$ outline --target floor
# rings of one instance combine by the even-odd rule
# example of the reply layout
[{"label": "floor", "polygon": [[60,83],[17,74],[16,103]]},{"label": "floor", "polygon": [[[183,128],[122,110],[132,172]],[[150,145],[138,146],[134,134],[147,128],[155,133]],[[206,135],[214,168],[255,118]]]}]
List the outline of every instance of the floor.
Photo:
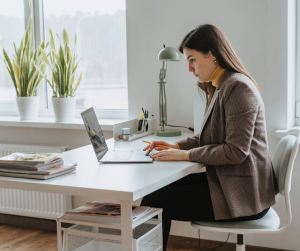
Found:
[{"label": "floor", "polygon": [[[184,237],[176,236],[170,236],[168,243],[168,247],[167,251],[199,251],[199,240],[197,239]],[[222,243],[222,242],[211,241],[207,240],[201,240],[201,246],[200,246],[202,251],[210,251]],[[281,250],[277,249],[260,247],[250,246],[246,246],[246,251],[288,251],[286,250]],[[216,249],[216,251],[235,251],[236,249],[236,244],[232,243],[227,243],[223,245]]]},{"label": "floor", "polygon": [[0,250],[11,251],[57,251],[56,242],[57,238],[56,236],[56,232],[52,231],[42,230],[15,226],[5,225],[0,225]]},{"label": "floor", "polygon": [[[57,237],[55,231],[43,230],[36,229],[16,226],[6,225],[0,224],[0,251],[57,251],[57,242],[56,244]],[[170,236],[168,248],[168,251],[199,251],[198,240],[190,238],[175,236]],[[219,244],[218,242],[203,240],[201,247],[202,251],[210,251]],[[219,251],[235,251],[235,244],[227,243],[216,250]],[[246,251],[276,251],[277,249],[264,248],[247,246]]]}]

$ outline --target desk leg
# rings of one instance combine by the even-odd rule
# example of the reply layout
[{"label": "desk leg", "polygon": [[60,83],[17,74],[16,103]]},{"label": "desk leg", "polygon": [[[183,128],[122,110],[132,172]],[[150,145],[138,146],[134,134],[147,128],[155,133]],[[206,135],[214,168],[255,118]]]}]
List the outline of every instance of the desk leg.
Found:
[{"label": "desk leg", "polygon": [[132,202],[130,201],[121,201],[121,229],[122,247],[122,251],[131,251],[133,250],[132,239]]},{"label": "desk leg", "polygon": [[62,235],[61,226],[61,222],[57,220],[57,243],[58,251],[62,251]]},{"label": "desk leg", "polygon": [[[162,240],[163,236],[162,227],[160,229],[160,237],[159,244],[161,245],[161,249],[159,249],[159,251],[163,251],[163,238]],[[159,213],[158,215],[158,219],[162,225],[162,213]]]}]

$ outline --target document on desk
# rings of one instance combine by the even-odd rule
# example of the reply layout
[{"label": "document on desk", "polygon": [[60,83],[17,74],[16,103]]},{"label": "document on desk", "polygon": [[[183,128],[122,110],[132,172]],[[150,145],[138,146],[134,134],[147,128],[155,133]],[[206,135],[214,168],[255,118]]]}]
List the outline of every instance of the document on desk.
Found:
[{"label": "document on desk", "polygon": [[59,168],[59,170],[53,170],[51,171],[46,169],[45,171],[27,172],[26,173],[21,171],[13,171],[9,172],[9,170],[1,170],[0,172],[0,176],[15,177],[19,178],[23,178],[36,179],[45,180],[59,176],[70,173],[76,170],[76,163],[72,164],[66,164],[56,168]]}]

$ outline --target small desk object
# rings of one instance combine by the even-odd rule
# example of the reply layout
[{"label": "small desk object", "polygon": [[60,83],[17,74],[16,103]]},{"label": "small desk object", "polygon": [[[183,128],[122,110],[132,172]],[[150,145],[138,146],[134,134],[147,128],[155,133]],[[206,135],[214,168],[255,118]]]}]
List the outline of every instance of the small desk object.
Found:
[{"label": "small desk object", "polygon": [[[92,145],[84,146],[67,152],[63,154],[64,161],[78,164],[75,172],[47,180],[38,180],[7,177],[0,177],[0,187],[5,188],[44,192],[93,197],[95,198],[119,200],[121,205],[121,231],[122,251],[133,251],[132,232],[132,202],[137,200],[179,179],[204,167],[204,165],[199,163],[184,161],[155,161],[151,163],[101,164],[97,161]],[[106,141],[109,149],[137,149],[146,147],[146,144],[140,139],[126,142],[110,139]],[[147,141],[162,140],[172,143],[193,135],[194,134],[184,133],[180,136],[170,138],[158,137],[153,134],[142,139]],[[58,245],[60,251],[62,247],[61,238],[58,238]]]}]

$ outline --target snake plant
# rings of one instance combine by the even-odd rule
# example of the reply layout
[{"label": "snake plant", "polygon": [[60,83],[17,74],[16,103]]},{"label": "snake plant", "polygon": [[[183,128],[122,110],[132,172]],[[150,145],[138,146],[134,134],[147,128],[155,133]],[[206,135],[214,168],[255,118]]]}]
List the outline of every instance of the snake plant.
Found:
[{"label": "snake plant", "polygon": [[[75,49],[77,38],[77,33],[75,36],[75,42],[73,51],[71,53],[70,45],[69,36],[65,28],[63,31],[63,46],[61,43],[57,52],[56,51],[55,41],[54,40],[52,30],[48,29],[49,33],[49,37],[51,49],[49,56],[50,60],[49,61],[44,49],[40,45],[40,51],[43,56],[45,61],[50,68],[52,72],[52,79],[51,83],[47,78],[48,85],[49,84],[53,91],[53,97],[61,97],[59,98],[73,97],[82,79],[82,71],[76,83],[74,82],[75,78],[75,72],[79,63],[75,61],[77,58],[75,53]],[[59,35],[58,37],[60,42]]]},{"label": "snake plant", "polygon": [[[15,43],[14,42],[15,55],[14,53],[13,58],[12,63],[6,51],[3,49],[4,60],[5,64],[13,82],[18,97],[37,96],[37,89],[43,78],[45,74],[46,70],[46,65],[43,57],[40,52],[38,48],[34,51],[32,44],[32,23],[31,12],[28,22],[27,28],[23,37],[17,50]],[[40,48],[46,49],[47,45],[45,45],[45,41],[41,43]],[[32,4],[31,0],[29,0],[29,6],[32,11]]]}]

